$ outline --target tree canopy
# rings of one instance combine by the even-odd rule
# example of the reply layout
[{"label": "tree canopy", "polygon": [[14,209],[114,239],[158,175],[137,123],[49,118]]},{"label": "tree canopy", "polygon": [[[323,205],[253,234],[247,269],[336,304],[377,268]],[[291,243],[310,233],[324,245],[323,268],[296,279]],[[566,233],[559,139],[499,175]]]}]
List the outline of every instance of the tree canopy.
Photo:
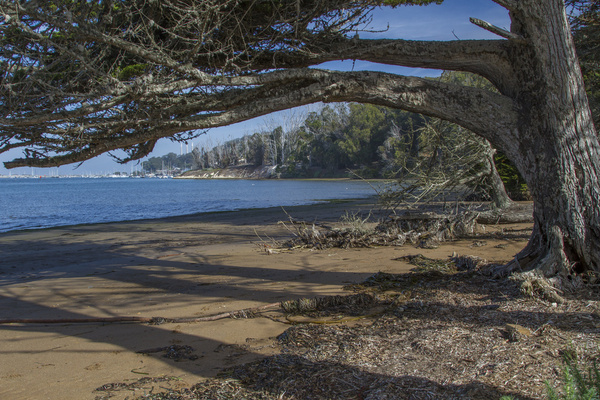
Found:
[{"label": "tree canopy", "polygon": [[[284,71],[288,67],[298,68],[340,57],[340,51],[352,44],[348,35],[367,23],[369,11],[379,4],[397,5],[403,1],[258,1],[218,0],[196,1],[104,0],[82,1],[60,0],[42,2],[2,0],[0,4],[0,70],[2,75],[0,152],[22,147],[27,157],[5,164],[9,168],[23,165],[52,166],[81,161],[111,150],[126,149],[130,159],[137,159],[149,153],[158,139],[164,137],[186,141],[199,134],[198,130],[228,124],[289,107],[273,107],[272,101],[287,91],[300,89],[324,73],[316,71]],[[249,95],[257,101],[251,107],[242,100]],[[338,55],[326,55],[328,51],[339,46]],[[421,0],[413,4],[428,4],[433,0]],[[304,104],[309,101],[297,99],[296,104]]]}]

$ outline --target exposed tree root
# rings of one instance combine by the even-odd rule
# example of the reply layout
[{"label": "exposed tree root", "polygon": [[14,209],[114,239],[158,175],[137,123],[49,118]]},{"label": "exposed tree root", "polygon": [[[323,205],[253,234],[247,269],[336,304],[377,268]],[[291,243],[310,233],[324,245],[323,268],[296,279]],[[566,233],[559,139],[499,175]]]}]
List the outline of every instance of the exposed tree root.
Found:
[{"label": "exposed tree root", "polygon": [[477,222],[481,224],[498,224],[521,223],[529,223],[534,221],[533,216],[533,203],[516,203],[512,202],[508,207],[482,212],[477,216]]},{"label": "exposed tree root", "polygon": [[266,310],[279,308],[282,305],[279,303],[273,303],[254,308],[250,308],[218,314],[211,316],[192,318],[174,318],[152,317],[139,317],[129,316],[117,317],[95,318],[73,318],[51,319],[0,319],[0,324],[8,324],[12,323],[27,324],[54,324],[77,323],[110,323],[129,322],[154,324],[171,323],[189,323],[213,321],[228,318],[232,318],[236,319],[243,318],[251,318],[255,316],[259,313]]},{"label": "exposed tree root", "polygon": [[593,284],[598,278],[587,272],[577,271],[578,261],[570,260],[566,247],[563,233],[558,226],[554,226],[549,229],[547,241],[544,241],[536,225],[527,246],[510,261],[504,265],[495,265],[484,268],[482,272],[495,278],[501,278],[510,276],[511,279],[521,282],[521,290],[526,294],[534,297],[538,297],[551,302],[560,304],[565,301],[558,293],[564,291],[571,291],[579,289],[587,284]]}]

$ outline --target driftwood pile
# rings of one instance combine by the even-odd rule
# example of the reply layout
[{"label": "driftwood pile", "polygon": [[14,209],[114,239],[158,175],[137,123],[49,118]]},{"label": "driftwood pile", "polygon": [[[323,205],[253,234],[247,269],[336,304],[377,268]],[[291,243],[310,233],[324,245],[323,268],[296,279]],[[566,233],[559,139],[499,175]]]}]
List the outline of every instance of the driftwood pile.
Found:
[{"label": "driftwood pile", "polygon": [[342,217],[339,226],[334,227],[316,222],[299,221],[289,216],[289,221],[281,223],[292,233],[292,238],[279,246],[285,248],[308,248],[315,249],[338,248],[360,248],[391,245],[400,246],[408,243],[425,248],[435,248],[439,243],[476,235],[484,232],[485,228],[483,224],[527,223],[533,221],[533,209],[531,203],[512,203],[508,208],[488,210],[481,205],[461,204],[454,205],[450,210],[446,204],[425,204],[408,208],[404,212],[391,215],[377,223],[371,221],[372,213],[365,216],[358,214],[346,215]]},{"label": "driftwood pile", "polygon": [[342,248],[357,248],[390,245],[401,246],[408,242],[426,248],[434,247],[441,242],[452,240],[475,234],[480,230],[480,226],[477,222],[478,213],[466,212],[455,214],[440,214],[433,212],[420,212],[391,216],[372,228],[368,228],[367,220],[357,217],[352,221],[347,221],[338,228],[334,228],[324,225],[292,220],[286,225],[294,237],[282,244],[285,248],[303,248],[322,249],[335,247]]}]

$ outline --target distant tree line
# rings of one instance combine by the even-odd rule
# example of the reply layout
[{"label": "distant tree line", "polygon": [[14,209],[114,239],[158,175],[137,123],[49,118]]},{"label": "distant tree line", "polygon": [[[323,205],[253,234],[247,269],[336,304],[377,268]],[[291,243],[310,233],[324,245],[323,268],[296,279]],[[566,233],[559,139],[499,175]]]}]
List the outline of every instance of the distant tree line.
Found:
[{"label": "distant tree line", "polygon": [[211,147],[205,146],[194,149],[195,164],[200,168],[221,168],[238,165],[277,165],[285,176],[296,177],[311,177],[311,174],[334,174],[341,170],[359,170],[371,177],[392,177],[402,172],[402,164],[405,158],[418,155],[419,151],[418,129],[423,125],[426,119],[420,116],[399,110],[365,104],[341,104],[325,105],[320,111],[310,112],[302,123],[287,129],[282,126],[248,135]]},{"label": "distant tree line", "polygon": [[[336,174],[339,170],[356,169],[369,170],[369,176],[380,176],[379,167],[383,160],[380,154],[391,129],[398,122],[418,117],[405,112],[372,105],[350,104],[325,105],[320,111],[311,111],[301,123],[279,126],[229,141],[212,147],[204,146],[194,150],[195,161],[199,168],[221,168],[238,165],[277,165],[284,176],[293,177],[308,177]],[[383,174],[388,175],[392,167],[390,165]]]},{"label": "distant tree line", "polygon": [[191,153],[180,155],[171,152],[161,157],[152,157],[141,163],[142,170],[146,173],[152,173],[175,174],[190,169],[196,168],[194,155]]}]

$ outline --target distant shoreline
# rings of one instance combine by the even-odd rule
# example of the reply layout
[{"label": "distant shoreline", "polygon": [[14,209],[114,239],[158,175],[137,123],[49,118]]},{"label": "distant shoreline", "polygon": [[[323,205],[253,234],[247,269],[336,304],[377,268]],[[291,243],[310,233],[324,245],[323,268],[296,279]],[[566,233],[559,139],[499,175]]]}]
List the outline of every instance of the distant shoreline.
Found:
[{"label": "distant shoreline", "polygon": [[[181,174],[173,177],[177,179],[293,179],[310,180],[314,179],[319,180],[327,179],[336,180],[360,180],[360,174],[356,175],[348,170],[326,170],[318,168],[312,168],[304,170],[288,170],[285,166],[277,165],[263,165],[259,166],[247,164],[218,168],[189,170]],[[364,178],[368,180],[372,180],[369,176]],[[375,178],[382,180],[388,180],[390,179]]]}]

